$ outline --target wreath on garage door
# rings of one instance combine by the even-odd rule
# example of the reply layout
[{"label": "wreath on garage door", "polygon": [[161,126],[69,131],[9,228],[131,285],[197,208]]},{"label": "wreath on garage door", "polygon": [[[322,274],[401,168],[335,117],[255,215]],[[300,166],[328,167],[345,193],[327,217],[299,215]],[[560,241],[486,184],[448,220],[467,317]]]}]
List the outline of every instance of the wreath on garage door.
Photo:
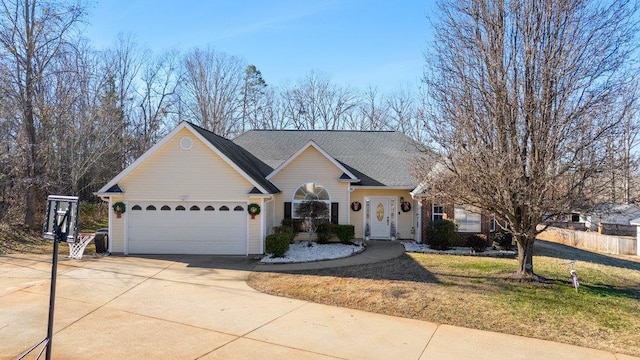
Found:
[{"label": "wreath on garage door", "polygon": [[247,210],[249,214],[250,214],[252,219],[254,219],[256,215],[259,215],[261,211],[260,205],[259,205],[255,203],[252,203],[248,205]]}]

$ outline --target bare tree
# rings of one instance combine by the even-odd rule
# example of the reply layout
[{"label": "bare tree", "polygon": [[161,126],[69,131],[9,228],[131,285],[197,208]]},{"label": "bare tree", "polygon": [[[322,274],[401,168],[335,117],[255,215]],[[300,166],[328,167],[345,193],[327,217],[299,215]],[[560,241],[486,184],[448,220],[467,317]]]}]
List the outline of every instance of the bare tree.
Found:
[{"label": "bare tree", "polygon": [[141,84],[138,90],[139,105],[133,121],[133,129],[136,146],[136,157],[141,155],[163,136],[166,132],[167,123],[177,111],[176,107],[177,99],[176,93],[182,76],[178,51],[168,51],[145,62],[141,73]]},{"label": "bare tree", "polygon": [[282,90],[283,112],[295,129],[320,130],[334,130],[344,128],[344,116],[357,105],[357,93],[349,87],[341,87],[333,83],[328,75],[313,70],[304,78],[300,80],[293,86]]},{"label": "bare tree", "polygon": [[37,194],[43,189],[42,178],[45,166],[42,160],[42,143],[47,134],[43,130],[43,121],[46,116],[46,109],[38,108],[40,85],[48,75],[52,62],[71,33],[72,28],[84,16],[84,7],[78,3],[69,4],[52,1],[24,0],[0,0],[0,57],[5,64],[5,69],[11,69],[3,74],[10,78],[2,92],[20,111],[21,130],[19,135],[17,152],[22,160],[22,172],[20,177],[24,184],[24,224],[33,227],[38,226],[35,215]]},{"label": "bare tree", "polygon": [[119,159],[112,161],[122,168],[133,162],[138,154],[136,150],[136,140],[131,136],[134,125],[132,119],[135,109],[138,103],[136,93],[138,77],[150,55],[149,51],[140,47],[136,40],[134,35],[121,33],[117,37],[114,45],[103,52],[104,66],[103,73],[107,81],[103,97],[103,108],[109,112],[104,112],[102,119],[115,128],[118,135],[117,141],[122,147]]},{"label": "bare tree", "polygon": [[407,85],[398,89],[386,96],[384,101],[385,105],[391,125],[395,130],[399,131],[422,144],[425,140],[423,121],[419,118],[419,113],[416,100],[416,94],[414,90]]},{"label": "bare tree", "polygon": [[537,278],[533,270],[532,251],[539,224],[549,217],[568,213],[589,203],[595,192],[589,186],[593,178],[606,167],[605,146],[609,135],[619,131],[630,108],[625,94],[638,92],[633,79],[638,70],[631,67],[636,25],[633,19],[638,5],[631,1],[548,0],[538,1],[512,0],[445,0],[440,3],[441,18],[435,25],[436,38],[425,75],[430,107],[427,125],[438,165],[425,178],[432,186],[432,195],[458,203],[474,205],[487,210],[506,220],[518,244],[519,277]]},{"label": "bare tree", "polygon": [[362,120],[362,129],[365,130],[377,131],[390,129],[387,105],[380,94],[377,88],[373,87],[369,87],[364,93],[363,98],[360,104],[360,109]]},{"label": "bare tree", "polygon": [[180,91],[180,98],[186,115],[190,117],[201,126],[219,135],[227,137],[239,132],[241,128],[242,104],[241,100],[246,66],[240,59],[212,49],[203,50],[195,49],[187,54],[184,59],[184,79]]}]

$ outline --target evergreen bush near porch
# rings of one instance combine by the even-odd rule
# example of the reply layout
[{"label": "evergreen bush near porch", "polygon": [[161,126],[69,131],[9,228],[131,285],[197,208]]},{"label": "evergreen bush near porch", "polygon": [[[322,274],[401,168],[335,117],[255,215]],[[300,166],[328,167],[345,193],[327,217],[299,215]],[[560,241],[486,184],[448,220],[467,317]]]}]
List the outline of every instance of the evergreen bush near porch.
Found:
[{"label": "evergreen bush near porch", "polygon": [[271,234],[266,237],[266,252],[272,254],[273,257],[284,257],[286,253],[289,249],[290,243],[290,235],[282,233],[280,234]]},{"label": "evergreen bush near porch", "polygon": [[456,238],[456,226],[454,222],[449,220],[444,219],[442,220],[438,220],[431,222],[427,230],[427,243],[432,249],[439,250],[447,250],[451,248],[453,243]]},{"label": "evergreen bush near porch", "polygon": [[333,229],[335,229],[335,233],[336,235],[342,243],[350,243],[351,241],[355,236],[355,227],[352,225],[338,225]]}]

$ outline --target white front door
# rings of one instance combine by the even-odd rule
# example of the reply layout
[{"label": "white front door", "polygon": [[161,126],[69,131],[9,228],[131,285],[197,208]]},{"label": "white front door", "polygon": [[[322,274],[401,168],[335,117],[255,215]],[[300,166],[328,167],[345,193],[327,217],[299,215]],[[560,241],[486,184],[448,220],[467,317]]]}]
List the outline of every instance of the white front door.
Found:
[{"label": "white front door", "polygon": [[373,239],[390,239],[390,229],[391,215],[389,209],[389,197],[372,197],[370,200],[370,213],[371,233],[370,237]]}]

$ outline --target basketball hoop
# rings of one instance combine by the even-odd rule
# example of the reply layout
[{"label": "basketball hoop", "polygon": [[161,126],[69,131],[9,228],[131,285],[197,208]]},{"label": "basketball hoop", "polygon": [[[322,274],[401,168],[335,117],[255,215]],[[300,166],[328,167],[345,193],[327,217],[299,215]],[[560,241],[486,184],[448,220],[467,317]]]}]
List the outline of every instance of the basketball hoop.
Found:
[{"label": "basketball hoop", "polygon": [[77,241],[73,243],[69,243],[69,251],[70,253],[69,258],[74,259],[82,259],[83,255],[85,249],[88,244],[95,239],[96,233],[79,233]]}]

